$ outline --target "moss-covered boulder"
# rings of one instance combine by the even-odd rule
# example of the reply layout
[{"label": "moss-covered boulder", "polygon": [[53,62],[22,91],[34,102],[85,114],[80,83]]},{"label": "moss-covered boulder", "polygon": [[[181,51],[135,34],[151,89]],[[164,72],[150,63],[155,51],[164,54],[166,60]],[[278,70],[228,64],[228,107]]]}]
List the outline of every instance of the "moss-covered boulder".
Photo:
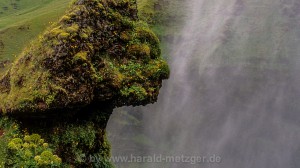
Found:
[{"label": "moss-covered boulder", "polygon": [[45,112],[49,113],[56,110],[67,109],[79,109],[96,102],[103,103],[109,103],[114,107],[126,105],[143,105],[155,102],[163,79],[167,78],[169,74],[169,70],[167,64],[161,57],[159,45],[159,40],[153,32],[148,28],[146,24],[138,20],[136,5],[132,0],[77,0],[72,4],[70,8],[62,18],[38,38],[29,45],[12,65],[5,75],[0,80],[0,112],[4,113],[17,114],[22,113]]}]

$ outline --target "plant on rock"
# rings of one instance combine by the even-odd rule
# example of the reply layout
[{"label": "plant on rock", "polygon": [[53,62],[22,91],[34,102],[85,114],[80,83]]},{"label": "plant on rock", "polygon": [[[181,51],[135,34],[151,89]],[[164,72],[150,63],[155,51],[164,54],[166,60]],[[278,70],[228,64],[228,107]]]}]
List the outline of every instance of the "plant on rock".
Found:
[{"label": "plant on rock", "polygon": [[8,144],[8,148],[5,165],[7,167],[58,167],[60,166],[62,161],[61,160],[58,156],[53,154],[51,149],[49,148],[49,144],[45,142],[44,143],[44,139],[42,139],[40,135],[36,134],[31,134],[33,135],[26,135],[22,138],[13,138]]}]

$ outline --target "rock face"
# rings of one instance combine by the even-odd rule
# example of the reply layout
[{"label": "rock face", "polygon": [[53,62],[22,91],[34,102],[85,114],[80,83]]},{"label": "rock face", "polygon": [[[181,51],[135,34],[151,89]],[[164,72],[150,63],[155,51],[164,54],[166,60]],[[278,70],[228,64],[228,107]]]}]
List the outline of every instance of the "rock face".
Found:
[{"label": "rock face", "polygon": [[70,8],[62,18],[37,39],[30,44],[17,59],[12,66],[0,80],[0,112],[14,114],[24,114],[36,112],[48,112],[65,109],[79,109],[93,103],[109,103],[114,107],[126,105],[143,105],[155,102],[163,79],[168,78],[169,72],[167,64],[161,57],[158,38],[155,35],[143,22],[138,21],[137,14],[136,4],[130,0],[78,0],[73,3]]}]

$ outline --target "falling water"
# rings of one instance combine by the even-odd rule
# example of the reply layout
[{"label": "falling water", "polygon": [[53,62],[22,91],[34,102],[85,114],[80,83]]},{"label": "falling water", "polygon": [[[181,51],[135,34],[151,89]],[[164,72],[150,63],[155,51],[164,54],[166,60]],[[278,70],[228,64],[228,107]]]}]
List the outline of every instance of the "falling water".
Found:
[{"label": "falling water", "polygon": [[[151,163],[141,167],[159,167],[182,168],[188,167],[219,168],[300,168],[300,146],[300,61],[300,1],[294,0],[189,0],[186,11],[188,16],[185,22],[180,37],[174,39],[170,53],[171,78],[164,83],[157,103],[144,107],[125,109],[137,111],[142,114],[143,132],[152,141],[152,145],[144,147],[142,154],[147,155],[158,154],[178,156],[218,156],[222,158],[220,163],[212,163],[204,162],[195,164],[183,163]],[[123,142],[119,139],[112,139],[113,154],[118,155],[122,149],[114,149],[114,147]],[[112,133],[133,134],[130,129],[125,133],[118,132],[116,128]],[[141,149],[132,149],[131,153],[139,153]],[[110,131],[115,125],[109,125]]]}]

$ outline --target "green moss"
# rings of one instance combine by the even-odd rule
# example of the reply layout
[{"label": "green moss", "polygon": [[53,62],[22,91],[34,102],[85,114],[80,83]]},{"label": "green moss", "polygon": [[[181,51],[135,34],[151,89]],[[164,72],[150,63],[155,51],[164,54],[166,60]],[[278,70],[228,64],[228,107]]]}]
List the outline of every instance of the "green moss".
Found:
[{"label": "green moss", "polygon": [[136,98],[138,99],[136,100],[142,101],[146,98],[147,94],[146,90],[141,86],[137,85],[131,85],[133,86],[123,88],[121,91],[121,94],[126,97],[130,97],[132,96]]},{"label": "green moss", "polygon": [[129,32],[124,31],[122,32],[121,32],[120,36],[121,40],[126,41],[124,42],[128,42],[132,39],[130,34],[129,33]]},{"label": "green moss", "polygon": [[72,18],[70,16],[66,15],[62,17],[61,20],[61,21],[66,22],[70,20]]},{"label": "green moss", "polygon": [[160,79],[169,78],[170,70],[166,62],[162,60],[158,61],[156,61],[152,62],[146,66],[145,71],[145,73],[147,73],[152,77],[149,77],[156,80]]},{"label": "green moss", "polygon": [[[96,137],[96,133],[97,133],[94,127],[93,123],[89,123],[83,126],[69,125],[65,128],[59,128],[62,130],[59,130],[53,135],[52,140],[54,143],[55,147],[59,150],[66,150],[66,149],[58,149],[61,148],[68,147],[66,153],[64,154],[64,158],[75,156],[74,158],[78,159],[88,151],[89,151],[94,148]],[[73,160],[76,162],[80,162],[80,160]],[[60,131],[64,131],[62,135]]]},{"label": "green moss", "polygon": [[[106,137],[105,128],[111,112],[107,113],[102,107],[100,114],[100,110],[86,111],[81,111],[78,117],[61,120],[58,125],[57,123],[54,128],[49,130],[48,135],[49,140],[53,146],[62,158],[67,163],[74,167],[90,167],[95,163],[88,162],[81,158],[86,158],[92,156],[96,156],[103,159],[103,162],[99,162],[98,166],[102,167],[106,165],[111,165],[106,168],[112,168],[113,166],[107,161],[110,157],[110,145]],[[90,115],[82,115],[87,113]]]},{"label": "green moss", "polygon": [[150,57],[150,53],[151,51],[150,47],[146,44],[135,44],[128,46],[128,50],[127,48],[128,54],[129,56],[140,57],[144,57],[146,59],[148,57]]},{"label": "green moss", "polygon": [[80,32],[80,37],[84,39],[88,39],[89,36],[85,33],[83,31],[81,34]]},{"label": "green moss", "polygon": [[129,77],[141,75],[143,68],[144,68],[142,64],[133,62],[132,61],[127,64],[121,65],[120,68],[120,72],[124,73],[125,74],[127,75],[125,76],[131,76]]},{"label": "green moss", "polygon": [[[70,108],[87,105],[96,100],[100,102],[107,101],[113,101],[113,106],[136,105],[150,103],[155,101],[163,79],[167,78],[169,73],[166,62],[160,56],[159,40],[155,35],[148,27],[146,23],[138,21],[135,15],[136,11],[133,7],[132,1],[117,1],[119,2],[91,0],[83,3],[75,2],[70,8],[65,16],[70,18],[71,23],[61,20],[50,28],[29,46],[19,56],[5,75],[0,81],[6,85],[1,86],[0,97],[0,112],[21,112],[26,113],[65,108],[66,106]],[[132,95],[132,98],[126,96],[126,91]]]},{"label": "green moss", "polygon": [[72,24],[72,25],[66,28],[66,32],[70,33],[74,33],[78,32],[79,28],[80,27],[76,24]]},{"label": "green moss", "polygon": [[75,61],[80,60],[87,61],[87,59],[88,53],[84,51],[82,51],[78,53],[73,57],[74,62]]},{"label": "green moss", "polygon": [[70,33],[65,32],[61,32],[58,36],[59,39],[67,39],[70,35]]},{"label": "green moss", "polygon": [[49,35],[55,37],[64,32],[63,31],[60,27],[55,27],[57,28],[53,28],[49,33]]},{"label": "green moss", "polygon": [[159,40],[157,36],[155,35],[153,31],[152,31],[147,27],[143,26],[145,27],[140,27],[136,28],[137,38],[141,40],[141,42],[146,42],[152,44],[159,44]]},{"label": "green moss", "polygon": [[89,26],[88,26],[82,30],[85,34],[86,33],[89,37],[93,32],[93,29]]}]

